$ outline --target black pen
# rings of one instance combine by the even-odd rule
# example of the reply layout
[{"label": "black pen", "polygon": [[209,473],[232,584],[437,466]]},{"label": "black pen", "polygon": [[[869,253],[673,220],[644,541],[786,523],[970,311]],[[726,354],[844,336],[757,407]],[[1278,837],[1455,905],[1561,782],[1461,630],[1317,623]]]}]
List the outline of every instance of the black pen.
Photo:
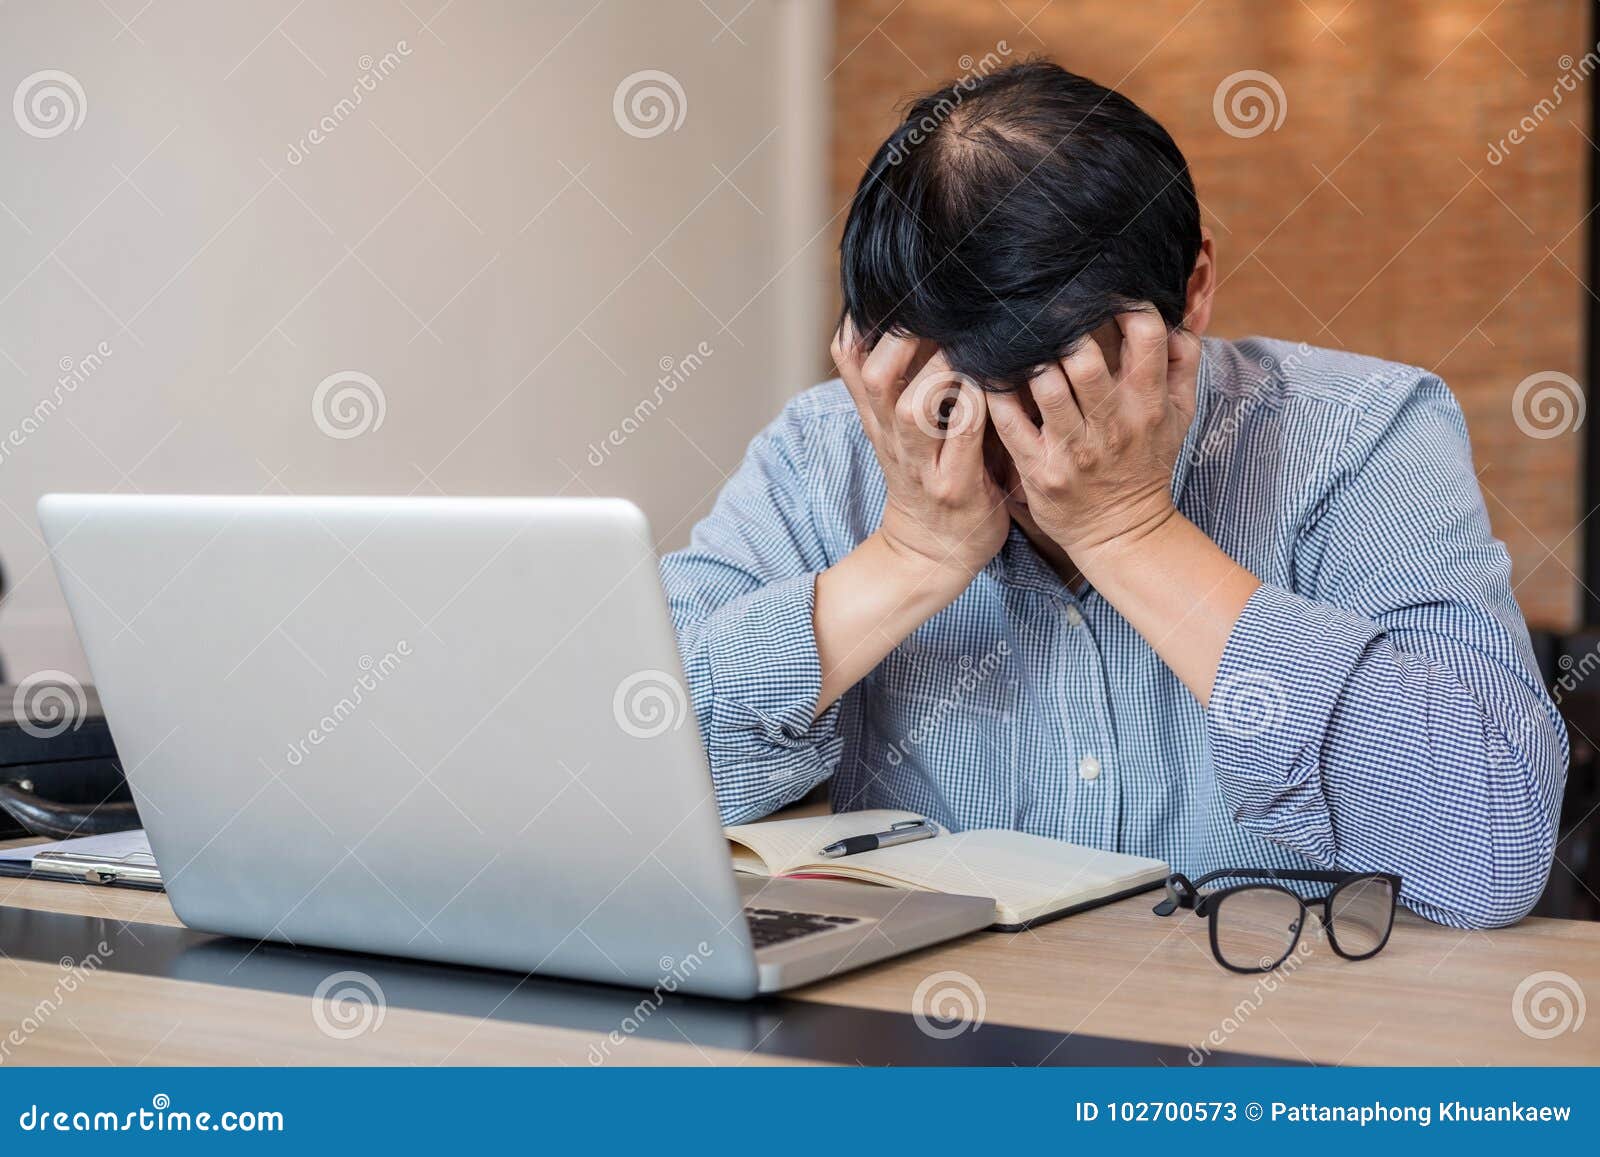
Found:
[{"label": "black pen", "polygon": [[820,851],[821,856],[828,858],[838,858],[935,837],[940,833],[938,827],[924,819],[897,822],[884,832],[849,837],[829,845]]}]

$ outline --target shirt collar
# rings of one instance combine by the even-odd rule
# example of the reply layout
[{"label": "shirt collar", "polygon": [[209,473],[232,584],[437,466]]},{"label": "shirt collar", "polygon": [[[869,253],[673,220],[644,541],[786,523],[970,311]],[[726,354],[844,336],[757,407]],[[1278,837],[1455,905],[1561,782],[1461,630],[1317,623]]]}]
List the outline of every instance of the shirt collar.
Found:
[{"label": "shirt collar", "polygon": [[1194,416],[1187,431],[1174,466],[1172,485],[1172,496],[1175,505],[1180,505],[1184,490],[1191,473],[1203,439],[1212,397],[1217,385],[1213,344],[1210,340],[1202,339],[1202,354],[1197,374]]}]

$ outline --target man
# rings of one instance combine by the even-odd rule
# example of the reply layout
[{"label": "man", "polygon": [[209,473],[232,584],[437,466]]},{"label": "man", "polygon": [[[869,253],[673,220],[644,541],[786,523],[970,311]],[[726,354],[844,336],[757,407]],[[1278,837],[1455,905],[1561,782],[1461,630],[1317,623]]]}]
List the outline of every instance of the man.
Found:
[{"label": "man", "polygon": [[1050,64],[1030,62],[920,99],[876,154],[855,196],[842,241],[843,324],[833,346],[841,377],[796,398],[757,440],[689,546],[661,565],[725,820],[754,820],[828,780],[835,810],[898,806],[959,828],[998,826],[1162,858],[1191,876],[1222,867],[1330,867],[1400,873],[1403,901],[1427,918],[1468,928],[1513,923],[1535,904],[1550,870],[1568,749],[1564,726],[1537,677],[1503,546],[1491,536],[1459,407],[1439,379],[1413,367],[1269,340],[1200,340],[1210,320],[1217,264],[1183,157],[1164,129],[1126,98]]}]

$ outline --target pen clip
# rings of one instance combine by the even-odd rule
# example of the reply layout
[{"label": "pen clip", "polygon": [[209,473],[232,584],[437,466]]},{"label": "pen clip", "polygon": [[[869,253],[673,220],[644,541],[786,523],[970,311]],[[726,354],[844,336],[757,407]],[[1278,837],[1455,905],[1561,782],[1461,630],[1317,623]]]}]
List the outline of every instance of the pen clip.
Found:
[{"label": "pen clip", "polygon": [[929,826],[929,821],[924,818],[919,819],[907,820],[894,822],[890,826],[889,831],[899,831],[914,827]]}]

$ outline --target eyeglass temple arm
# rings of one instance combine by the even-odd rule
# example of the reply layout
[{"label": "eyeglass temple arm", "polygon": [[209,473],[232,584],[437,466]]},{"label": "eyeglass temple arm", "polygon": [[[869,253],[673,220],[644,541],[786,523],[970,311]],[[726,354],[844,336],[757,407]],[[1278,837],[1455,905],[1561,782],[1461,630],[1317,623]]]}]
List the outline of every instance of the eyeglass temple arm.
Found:
[{"label": "eyeglass temple arm", "polygon": [[1192,909],[1196,907],[1199,897],[1196,885],[1181,873],[1173,873],[1166,880],[1166,898],[1153,907],[1153,913],[1162,916],[1168,916],[1180,908]]}]

